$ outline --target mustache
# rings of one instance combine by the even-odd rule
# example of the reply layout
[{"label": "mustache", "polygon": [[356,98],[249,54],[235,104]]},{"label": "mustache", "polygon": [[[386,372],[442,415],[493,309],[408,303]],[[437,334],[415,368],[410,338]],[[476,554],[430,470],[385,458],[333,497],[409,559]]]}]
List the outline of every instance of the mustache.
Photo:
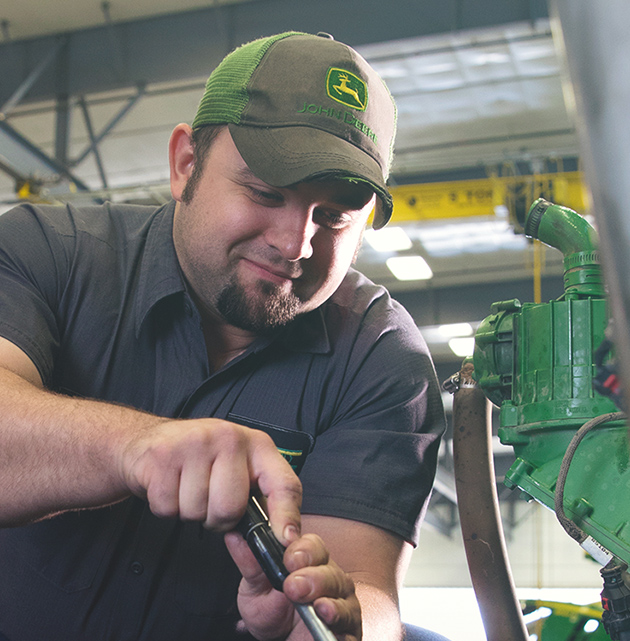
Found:
[{"label": "mustache", "polygon": [[261,266],[266,269],[282,277],[290,279],[296,279],[302,276],[304,272],[303,264],[303,260],[293,261],[288,261],[280,256],[274,251],[269,251],[258,248],[249,248],[242,253],[242,257]]}]

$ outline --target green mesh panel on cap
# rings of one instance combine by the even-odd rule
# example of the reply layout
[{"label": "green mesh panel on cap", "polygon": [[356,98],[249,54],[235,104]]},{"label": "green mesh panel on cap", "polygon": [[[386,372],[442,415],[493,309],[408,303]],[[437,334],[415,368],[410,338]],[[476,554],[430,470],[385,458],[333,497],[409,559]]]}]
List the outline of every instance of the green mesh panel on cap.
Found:
[{"label": "green mesh panel on cap", "polygon": [[193,124],[193,129],[204,125],[230,123],[239,124],[241,115],[249,100],[247,89],[248,82],[270,46],[279,40],[293,35],[307,35],[300,32],[287,32],[267,38],[259,39],[241,46],[226,57],[210,75]]}]

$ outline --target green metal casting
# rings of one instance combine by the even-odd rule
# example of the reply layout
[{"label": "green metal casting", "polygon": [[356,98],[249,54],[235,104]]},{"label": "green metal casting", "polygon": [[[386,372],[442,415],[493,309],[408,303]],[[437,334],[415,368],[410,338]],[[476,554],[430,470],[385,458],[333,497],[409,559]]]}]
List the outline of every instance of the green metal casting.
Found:
[{"label": "green metal casting", "polygon": [[602,624],[602,609],[601,604],[579,605],[568,603],[529,600],[524,602],[524,612],[535,616],[540,613],[543,617],[527,624],[527,631],[540,641],[611,641]]},{"label": "green metal casting", "polygon": [[[516,459],[504,480],[509,487],[522,489],[526,494],[553,510],[555,486],[563,456],[575,432],[590,419],[617,410],[612,401],[593,390],[592,383],[595,372],[594,353],[603,340],[608,322],[608,313],[597,247],[597,234],[591,225],[576,212],[540,199],[531,206],[525,225],[526,234],[562,251],[564,258],[564,293],[559,299],[540,304],[524,303],[514,300],[495,303],[489,316],[479,325],[473,359],[476,379],[489,399],[500,408],[499,437],[502,443],[513,446]],[[565,513],[583,530],[620,559],[630,563],[630,465],[626,424],[618,421],[599,426],[580,444],[571,465],[565,488]]]}]

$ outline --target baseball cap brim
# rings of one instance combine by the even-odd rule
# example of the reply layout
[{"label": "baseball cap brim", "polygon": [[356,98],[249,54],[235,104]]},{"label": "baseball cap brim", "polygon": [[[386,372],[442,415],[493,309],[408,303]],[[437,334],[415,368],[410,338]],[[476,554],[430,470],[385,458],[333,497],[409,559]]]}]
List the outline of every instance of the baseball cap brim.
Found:
[{"label": "baseball cap brim", "polygon": [[353,144],[325,131],[306,126],[260,127],[228,124],[231,136],[241,156],[255,176],[272,186],[284,187],[323,176],[354,180],[367,183],[377,195],[372,228],[379,229],[386,225],[391,216],[393,207],[392,199],[383,180],[383,171],[376,160]]}]

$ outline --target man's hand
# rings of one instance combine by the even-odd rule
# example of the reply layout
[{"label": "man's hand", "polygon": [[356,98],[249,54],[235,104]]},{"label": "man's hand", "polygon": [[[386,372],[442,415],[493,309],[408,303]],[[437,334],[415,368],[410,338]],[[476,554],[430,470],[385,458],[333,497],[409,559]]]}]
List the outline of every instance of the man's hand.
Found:
[{"label": "man's hand", "polygon": [[243,514],[253,487],[265,497],[271,525],[278,539],[286,546],[300,532],[301,484],[290,466],[279,453],[271,438],[263,432],[226,421],[210,418],[204,419],[166,421],[147,430],[125,447],[121,460],[121,474],[133,494],[146,497],[153,513],[160,517],[168,517],[202,522],[206,528],[224,532],[234,529]]},{"label": "man's hand", "polygon": [[236,532],[228,532],[225,537],[227,547],[243,576],[239,590],[238,605],[245,626],[252,635],[261,641],[283,639],[290,641],[304,641],[313,640],[291,602],[312,603],[320,617],[341,640],[348,641],[361,641],[361,612],[352,579],[331,559],[321,538],[313,534],[307,534],[293,540],[285,552],[284,563],[290,574],[284,582],[283,593],[273,589],[242,536]]},{"label": "man's hand", "polygon": [[[209,529],[226,532],[226,545],[243,575],[237,602],[246,628],[261,641],[281,638],[296,641],[312,639],[291,602],[313,603],[318,615],[345,641],[359,641],[361,637],[361,614],[352,579],[331,559],[320,537],[314,534],[300,535],[301,484],[289,465],[279,453],[271,438],[263,432],[218,419],[164,421],[146,430],[125,447],[121,461],[121,473],[131,491],[147,498],[152,512],[158,516],[200,521]],[[265,497],[266,508],[274,534],[286,548],[284,562],[290,574],[284,582],[284,594],[273,589],[242,536],[233,530],[242,516],[254,487]]]}]

